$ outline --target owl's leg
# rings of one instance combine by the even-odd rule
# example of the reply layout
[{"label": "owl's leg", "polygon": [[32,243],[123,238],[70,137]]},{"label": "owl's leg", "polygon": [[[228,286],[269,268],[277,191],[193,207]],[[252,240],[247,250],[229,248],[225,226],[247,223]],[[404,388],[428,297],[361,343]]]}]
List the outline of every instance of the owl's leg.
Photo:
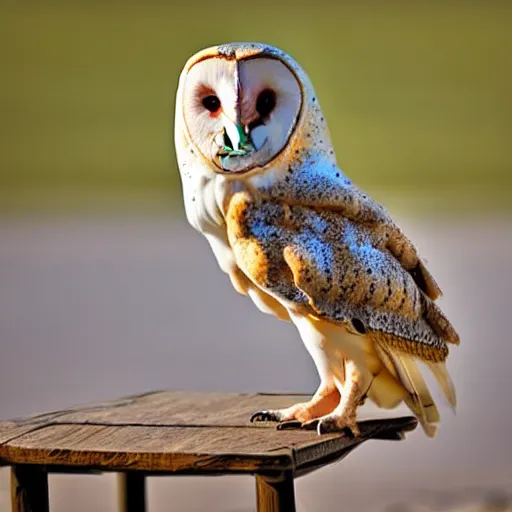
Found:
[{"label": "owl's leg", "polygon": [[[285,409],[275,410],[267,410],[256,412],[251,418],[251,422],[266,421],[285,422],[282,426],[286,428],[300,427],[302,423],[324,416],[334,411],[340,402],[340,386],[337,385],[331,369],[331,364],[319,338],[313,335],[305,318],[290,313],[291,318],[298,328],[304,343],[315,364],[320,380],[320,385],[310,401],[299,403]],[[343,362],[339,361],[339,367],[344,368]]]},{"label": "owl's leg", "polygon": [[308,429],[316,429],[319,434],[344,431],[348,428],[354,436],[359,436],[359,430],[356,419],[356,412],[359,405],[361,405],[363,394],[361,390],[362,378],[353,361],[347,361],[345,367],[345,382],[341,385],[343,390],[339,404],[333,411],[323,417],[317,418],[303,424],[301,428]]}]

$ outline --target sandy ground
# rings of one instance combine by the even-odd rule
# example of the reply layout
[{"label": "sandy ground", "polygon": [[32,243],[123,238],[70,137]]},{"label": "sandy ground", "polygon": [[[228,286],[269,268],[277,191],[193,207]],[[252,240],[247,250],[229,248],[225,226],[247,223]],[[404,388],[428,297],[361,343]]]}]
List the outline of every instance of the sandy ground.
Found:
[{"label": "sandy ground", "polygon": [[[205,241],[182,222],[165,219],[98,219],[36,220],[28,218],[0,221],[0,419],[158,389],[237,391],[314,391],[317,381],[314,368],[293,327],[258,312],[249,300],[237,295],[215,263]],[[510,361],[512,346],[508,332],[512,283],[512,226],[509,219],[489,218],[477,221],[401,222],[420,248],[446,293],[441,304],[460,332],[463,344],[453,351],[448,365],[459,390],[459,409],[455,417],[441,401],[443,421],[437,438],[429,441],[418,429],[403,443],[369,442],[341,462],[298,480],[296,487],[299,511],[347,510],[364,511],[450,510],[454,507],[480,511],[479,501],[506,501],[507,492],[512,496],[512,448],[508,435],[512,429]],[[251,477],[203,478],[180,477],[151,479],[148,486],[151,511],[195,511],[248,512],[254,509],[254,489]],[[55,512],[115,510],[115,478],[108,476],[51,476],[51,499]],[[8,474],[0,470],[0,511],[8,510]],[[383,415],[369,407],[362,415]],[[507,505],[498,503],[493,510],[507,510]]]}]

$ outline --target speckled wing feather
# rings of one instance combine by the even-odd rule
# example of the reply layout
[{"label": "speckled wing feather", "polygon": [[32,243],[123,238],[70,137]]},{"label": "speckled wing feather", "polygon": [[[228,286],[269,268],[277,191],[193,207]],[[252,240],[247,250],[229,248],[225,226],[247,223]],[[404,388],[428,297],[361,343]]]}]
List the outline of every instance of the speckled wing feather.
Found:
[{"label": "speckled wing feather", "polygon": [[444,361],[448,353],[447,342],[458,343],[458,336],[446,318],[388,246],[390,237],[388,230],[374,229],[371,223],[357,222],[336,211],[287,204],[280,201],[256,198],[247,192],[239,192],[232,197],[226,217],[229,241],[241,269],[254,283],[272,295],[316,316],[333,322],[346,324],[355,331],[368,333],[374,340],[395,350],[407,353],[430,362]]},{"label": "speckled wing feather", "polygon": [[371,230],[380,232],[385,238],[386,249],[412,277],[419,288],[430,298],[434,300],[443,293],[432,276],[421,260],[412,242],[406,237],[383,207],[354,185],[351,181],[334,163],[326,161],[321,155],[314,155],[308,160],[300,161],[298,165],[288,167],[288,176],[263,190],[267,198],[277,200],[286,199],[287,204],[312,208],[318,211],[336,212],[360,225],[364,225]]}]

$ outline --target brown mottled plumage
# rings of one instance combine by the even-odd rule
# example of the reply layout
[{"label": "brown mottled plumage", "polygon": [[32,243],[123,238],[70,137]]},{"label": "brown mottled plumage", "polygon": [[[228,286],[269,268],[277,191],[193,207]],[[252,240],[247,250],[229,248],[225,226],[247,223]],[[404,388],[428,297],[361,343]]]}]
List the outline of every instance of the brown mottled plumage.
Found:
[{"label": "brown mottled plumage", "polygon": [[[446,337],[444,331],[449,325],[448,320],[437,310],[438,315],[426,314],[434,306],[417,284],[413,276],[400,264],[401,258],[389,247],[390,229],[383,223],[377,224],[377,230],[366,224],[355,222],[332,210],[320,211],[307,207],[284,204],[276,200],[254,198],[247,192],[239,192],[232,197],[226,216],[228,239],[241,268],[257,285],[286,300],[292,301],[310,314],[336,323],[344,324],[356,319],[364,325],[367,334],[377,342],[399,351],[433,362],[444,361],[448,354],[447,342],[459,342],[453,330]],[[412,269],[418,266],[416,254],[409,250],[408,261],[412,261]],[[425,270],[425,281],[432,278]]]},{"label": "brown mottled plumage", "polygon": [[277,48],[253,43],[235,43],[204,50],[189,60],[180,78],[176,115],[176,147],[182,179],[187,217],[192,225],[206,236],[223,271],[229,275],[236,290],[250,297],[261,310],[294,323],[316,364],[322,382],[311,401],[278,411],[261,411],[252,419],[298,423],[304,428],[318,428],[319,433],[347,428],[357,435],[356,408],[367,396],[382,407],[395,407],[403,400],[418,417],[428,435],[433,435],[440,416],[415,361],[423,361],[437,378],[450,404],[455,407],[455,390],[445,367],[449,344],[459,344],[458,335],[434,301],[441,295],[441,290],[421,260],[413,244],[395,224],[385,209],[352,184],[337,165],[327,126],[309,78],[293,59]]}]

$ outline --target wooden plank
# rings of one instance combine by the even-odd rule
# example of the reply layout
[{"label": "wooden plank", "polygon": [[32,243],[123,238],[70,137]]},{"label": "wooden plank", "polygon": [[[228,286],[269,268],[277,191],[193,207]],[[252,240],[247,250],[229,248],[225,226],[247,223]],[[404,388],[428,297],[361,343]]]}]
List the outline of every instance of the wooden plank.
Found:
[{"label": "wooden plank", "polygon": [[[0,429],[5,425],[25,426],[45,424],[54,424],[62,419],[77,413],[99,412],[130,406],[139,400],[151,395],[163,392],[149,392],[140,394],[92,404],[80,405],[63,410],[38,413],[31,414],[23,417],[12,419],[6,422],[0,422]],[[168,393],[173,394],[173,392]]]},{"label": "wooden plank", "polygon": [[52,425],[0,447],[0,457],[9,463],[29,463],[68,466],[82,466],[115,470],[134,470],[181,472],[185,471],[208,472],[219,472],[236,471],[249,472],[264,469],[279,469],[294,467],[292,450],[286,447],[286,443],[299,444],[305,440],[311,440],[317,435],[312,432],[289,432],[284,436],[273,428],[232,428],[130,427],[83,425]]},{"label": "wooden plank", "polygon": [[242,427],[157,427],[135,426],[61,425],[51,425],[27,434],[0,447],[0,458],[9,463],[28,463],[123,470],[135,469],[149,471],[180,472],[193,471],[200,472],[252,472],[279,469],[294,469],[337,456],[373,435],[386,426],[388,419],[380,422],[361,423],[362,437],[356,440],[342,434],[331,434],[319,436],[313,431],[278,431],[271,425],[256,428]]},{"label": "wooden plank", "polygon": [[296,508],[295,506],[294,483],[292,472],[288,471],[277,476],[257,475],[256,480],[257,512],[295,512]]},{"label": "wooden plank", "polygon": [[309,395],[240,394],[168,392],[156,392],[103,403],[36,415],[0,423],[0,444],[11,438],[29,431],[35,427],[40,428],[45,425],[64,424],[83,424],[133,426],[208,426],[245,427],[260,428],[262,425],[250,424],[249,419],[255,410],[283,408],[308,399]]},{"label": "wooden plank", "polygon": [[40,467],[19,465],[15,466],[11,469],[11,506],[12,512],[49,512],[48,474]]},{"label": "wooden plank", "polygon": [[41,415],[33,417],[39,422],[43,419],[51,423],[90,423],[106,425],[150,425],[173,426],[254,426],[249,423],[249,419],[256,410],[287,407],[299,401],[309,400],[309,395],[281,395],[206,393],[195,393],[179,392],[159,392],[97,405],[93,405],[51,414]]},{"label": "wooden plank", "polygon": [[1,445],[13,439],[40,427],[40,426],[45,424],[38,423],[21,425],[11,421],[0,423],[0,445]]},{"label": "wooden plank", "polygon": [[124,472],[119,474],[119,512],[146,512],[146,479],[144,474],[136,471],[131,471],[129,472]]}]

